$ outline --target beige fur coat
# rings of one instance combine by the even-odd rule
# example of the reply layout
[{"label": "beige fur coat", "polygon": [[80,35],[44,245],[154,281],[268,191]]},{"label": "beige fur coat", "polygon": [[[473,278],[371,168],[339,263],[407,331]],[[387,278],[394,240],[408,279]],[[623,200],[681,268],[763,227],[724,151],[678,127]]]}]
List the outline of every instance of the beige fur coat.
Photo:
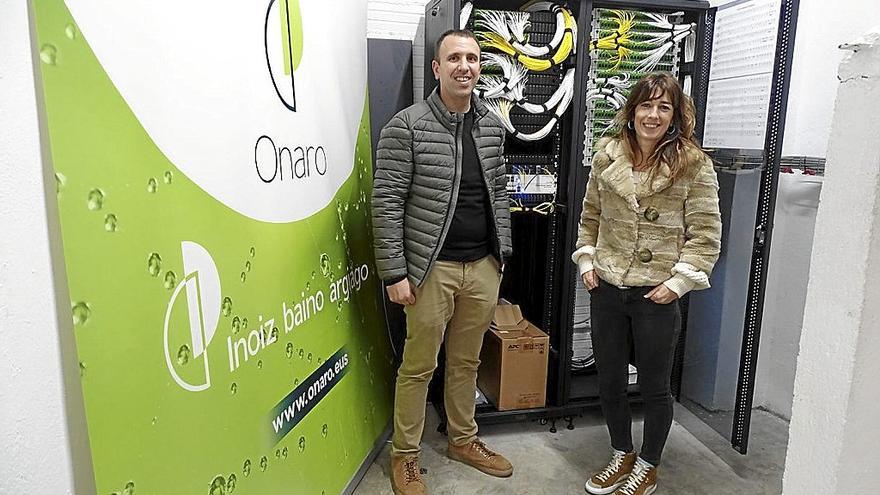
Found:
[{"label": "beige fur coat", "polygon": [[720,252],[721,224],[718,200],[718,182],[711,160],[699,150],[689,152],[688,165],[674,182],[669,178],[670,168],[662,162],[656,172],[645,176],[650,180],[637,184],[633,180],[632,164],[618,139],[605,138],[599,141],[583,204],[576,250],[572,258],[579,266],[581,274],[594,269],[600,278],[616,286],[655,286],[662,283],[681,296],[693,289],[709,288],[709,277]]}]

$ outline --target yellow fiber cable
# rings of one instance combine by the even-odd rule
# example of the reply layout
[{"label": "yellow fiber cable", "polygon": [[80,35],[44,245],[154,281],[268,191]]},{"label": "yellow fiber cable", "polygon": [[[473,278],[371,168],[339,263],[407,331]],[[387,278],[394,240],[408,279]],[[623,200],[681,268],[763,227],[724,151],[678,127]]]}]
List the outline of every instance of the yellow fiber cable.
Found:
[{"label": "yellow fiber cable", "polygon": [[493,48],[503,52],[517,60],[529,70],[537,72],[545,71],[567,59],[570,54],[574,44],[573,36],[574,24],[574,19],[567,9],[562,9],[566,31],[558,49],[554,55],[549,59],[539,59],[527,56],[519,52],[506,40],[501,36],[493,32],[482,32],[478,34],[481,46],[485,48]]},{"label": "yellow fiber cable", "polygon": [[630,55],[631,51],[626,45],[630,43],[630,35],[634,22],[634,15],[630,12],[615,10],[614,13],[616,18],[617,26],[613,33],[596,40],[591,41],[589,47],[593,50],[615,51],[618,53],[609,60],[615,63],[613,68],[617,69],[620,64]]}]

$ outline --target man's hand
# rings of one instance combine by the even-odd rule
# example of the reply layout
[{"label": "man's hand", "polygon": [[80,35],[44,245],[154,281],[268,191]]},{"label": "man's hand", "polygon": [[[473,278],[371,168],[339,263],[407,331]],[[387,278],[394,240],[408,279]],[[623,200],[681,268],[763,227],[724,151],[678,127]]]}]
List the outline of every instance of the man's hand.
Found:
[{"label": "man's hand", "polygon": [[647,299],[649,299],[658,304],[668,304],[674,301],[678,298],[677,294],[661,283],[644,296]]},{"label": "man's hand", "polygon": [[390,300],[394,303],[404,305],[410,305],[415,304],[416,300],[412,285],[408,278],[401,280],[401,281],[387,287],[386,290]]},{"label": "man's hand", "polygon": [[582,274],[582,278],[585,285],[588,290],[592,290],[599,285],[599,280],[594,270],[590,270]]}]

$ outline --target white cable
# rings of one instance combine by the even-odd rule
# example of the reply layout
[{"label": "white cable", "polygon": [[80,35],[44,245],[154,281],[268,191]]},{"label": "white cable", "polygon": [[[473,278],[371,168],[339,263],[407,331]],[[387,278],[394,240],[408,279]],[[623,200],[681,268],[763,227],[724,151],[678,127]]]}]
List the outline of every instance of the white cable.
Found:
[{"label": "white cable", "polygon": [[551,97],[544,104],[539,104],[528,102],[524,95],[526,81],[525,80],[516,86],[508,93],[509,99],[522,109],[533,114],[541,114],[546,113],[557,107],[564,98],[566,92],[573,91],[575,69],[570,67],[567,71],[560,85]]},{"label": "white cable", "polygon": [[652,50],[643,53],[641,54],[647,57],[640,61],[635,70],[638,72],[650,72],[654,70],[664,56],[680,41],[685,38],[691,33],[687,30],[676,34],[662,45]]},{"label": "white cable", "polygon": [[470,18],[471,14],[473,10],[473,4],[470,2],[466,2],[461,8],[460,14],[459,25],[460,29],[465,29],[466,26]]},{"label": "white cable", "polygon": [[481,63],[483,67],[497,67],[501,68],[504,75],[503,80],[503,84],[493,88],[489,87],[484,91],[476,90],[478,96],[482,98],[494,98],[508,92],[527,76],[527,71],[523,66],[516,62],[510,57],[506,55],[489,52],[483,52],[483,59]]},{"label": "white cable", "polygon": [[[512,46],[518,52],[530,57],[546,57],[558,49],[565,35],[565,14],[562,7],[548,2],[539,2],[542,6],[546,4],[546,8],[537,8],[533,5],[525,12],[483,10],[479,9],[475,11],[475,16],[479,18],[474,24],[487,29],[500,36]],[[545,11],[556,12],[556,29],[553,37],[547,45],[541,46],[536,46],[526,43],[526,30],[530,23],[530,12]],[[572,29],[573,40],[577,39],[576,22]],[[574,42],[572,52],[576,50]]]}]

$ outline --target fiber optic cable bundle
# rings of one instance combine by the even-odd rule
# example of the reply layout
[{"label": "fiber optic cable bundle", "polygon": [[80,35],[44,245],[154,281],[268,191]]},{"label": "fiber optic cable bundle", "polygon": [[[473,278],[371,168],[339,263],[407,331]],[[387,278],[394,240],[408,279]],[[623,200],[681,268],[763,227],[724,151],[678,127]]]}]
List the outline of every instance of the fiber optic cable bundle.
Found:
[{"label": "fiber optic cable bundle", "polygon": [[[679,22],[683,13],[663,13],[600,9],[594,9],[590,47],[592,60],[585,98],[587,105],[587,115],[585,133],[585,149],[592,149],[592,144],[600,137],[614,130],[616,125],[614,118],[625,103],[629,90],[638,80],[655,71],[666,71],[678,74],[679,48],[684,40],[685,45],[684,56],[693,60],[695,45],[695,24]],[[585,165],[589,164],[591,153],[585,153]]]},{"label": "fiber optic cable bundle", "polygon": [[[525,101],[523,95],[523,83],[503,97],[487,99],[485,103],[488,108],[500,118],[507,131],[515,137],[525,141],[533,141],[545,138],[551,131],[568,107],[573,97],[574,79],[574,69],[569,69],[555,94],[544,105],[539,105]],[[550,119],[543,128],[535,132],[526,134],[517,130],[511,121],[510,112],[515,104],[530,113],[544,113],[548,104],[555,101],[555,110]]]},{"label": "fiber optic cable bundle", "polygon": [[[556,89],[543,104],[530,101],[526,96],[529,72],[545,72],[567,60],[574,51],[577,27],[573,16],[569,10],[551,2],[544,1],[531,4],[523,11],[509,11],[474,9],[470,1],[463,6],[460,19],[463,27],[469,19],[484,50],[482,64],[485,70],[474,92],[486,101],[487,107],[496,114],[510,133],[520,141],[537,141],[547,137],[569,106],[574,95],[574,69],[568,69]],[[531,43],[529,33],[533,15],[537,12],[550,12],[554,15],[556,27],[551,39],[545,44]],[[517,129],[510,115],[515,106],[528,113],[537,115],[550,114],[550,120],[536,132],[523,132]]]},{"label": "fiber optic cable bundle", "polygon": [[565,8],[542,1],[540,6],[547,6],[556,14],[557,26],[553,39],[545,46],[535,46],[528,44],[526,32],[530,22],[530,12],[474,10],[476,34],[480,43],[483,48],[496,49],[512,57],[531,71],[545,71],[565,61],[575,49],[576,25],[573,15]]},{"label": "fiber optic cable bundle", "polygon": [[648,72],[653,71],[661,59],[675,46],[682,40],[694,33],[696,25],[692,23],[686,24],[675,24],[669,21],[669,16],[664,14],[650,13],[644,14],[652,20],[645,23],[662,30],[661,32],[653,34],[645,42],[659,46],[644,53],[645,57],[639,65],[637,70]]},{"label": "fiber optic cable bundle", "polygon": [[499,97],[512,91],[515,86],[516,86],[527,77],[527,70],[521,65],[507,55],[488,52],[482,54],[483,58],[481,64],[484,68],[496,68],[501,70],[503,75],[499,76],[490,74],[482,75],[475,90],[478,96],[482,98],[492,98]]},{"label": "fiber optic cable bundle", "polygon": [[595,38],[591,41],[589,46],[592,51],[602,50],[614,52],[616,54],[610,60],[615,63],[615,69],[628,57],[631,51],[628,45],[630,44],[630,32],[633,27],[633,13],[617,10],[611,12],[614,14],[617,25],[611,32],[601,37]]}]

